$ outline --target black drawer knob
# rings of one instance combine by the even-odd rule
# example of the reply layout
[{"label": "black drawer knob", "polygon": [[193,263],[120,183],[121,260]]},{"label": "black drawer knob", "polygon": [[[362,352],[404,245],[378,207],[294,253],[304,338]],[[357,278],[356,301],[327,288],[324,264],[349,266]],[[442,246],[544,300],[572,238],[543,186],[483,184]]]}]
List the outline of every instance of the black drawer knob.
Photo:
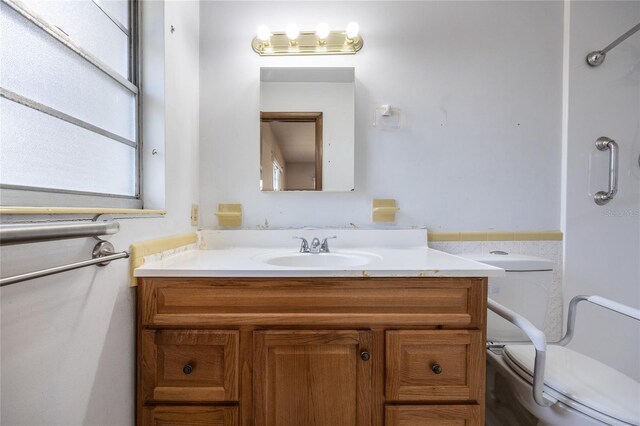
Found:
[{"label": "black drawer knob", "polygon": [[370,353],[366,351],[364,351],[360,353],[360,356],[363,361],[368,361],[370,358]]},{"label": "black drawer knob", "polygon": [[193,370],[193,366],[189,364],[188,364],[183,367],[183,373],[187,375],[192,373]]},{"label": "black drawer knob", "polygon": [[431,368],[432,372],[436,374],[441,374],[442,370],[442,367],[438,364],[434,364]]}]

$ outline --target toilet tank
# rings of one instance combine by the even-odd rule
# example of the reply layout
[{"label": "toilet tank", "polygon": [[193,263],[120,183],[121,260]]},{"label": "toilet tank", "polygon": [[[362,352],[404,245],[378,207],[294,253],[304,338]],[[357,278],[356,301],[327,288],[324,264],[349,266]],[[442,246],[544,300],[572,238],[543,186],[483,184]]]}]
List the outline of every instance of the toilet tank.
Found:
[{"label": "toilet tank", "polygon": [[[538,328],[544,331],[545,322],[553,277],[553,261],[539,257],[509,253],[498,251],[483,253],[466,253],[459,256],[505,269],[505,277],[490,277],[488,294],[490,298],[526,318]],[[526,336],[517,327],[490,311],[487,316],[487,341],[502,341],[527,340]]]}]

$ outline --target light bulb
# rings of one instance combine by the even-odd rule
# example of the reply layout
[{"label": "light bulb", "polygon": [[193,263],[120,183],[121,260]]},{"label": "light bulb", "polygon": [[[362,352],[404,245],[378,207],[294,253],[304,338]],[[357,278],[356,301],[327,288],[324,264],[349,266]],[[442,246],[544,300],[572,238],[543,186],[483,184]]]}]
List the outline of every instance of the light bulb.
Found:
[{"label": "light bulb", "polygon": [[323,23],[318,24],[316,28],[316,33],[317,37],[321,40],[323,40],[328,37],[328,36],[330,32],[330,28],[328,24],[323,22]]},{"label": "light bulb", "polygon": [[359,26],[357,22],[351,22],[347,25],[346,29],[346,33],[348,39],[353,39],[358,36],[359,30]]},{"label": "light bulb", "polygon": [[265,25],[260,25],[257,30],[257,38],[262,41],[269,41],[270,37],[270,32],[269,28]]},{"label": "light bulb", "polygon": [[287,37],[291,40],[294,40],[298,38],[299,34],[299,29],[297,25],[292,23],[287,25],[286,30]]}]

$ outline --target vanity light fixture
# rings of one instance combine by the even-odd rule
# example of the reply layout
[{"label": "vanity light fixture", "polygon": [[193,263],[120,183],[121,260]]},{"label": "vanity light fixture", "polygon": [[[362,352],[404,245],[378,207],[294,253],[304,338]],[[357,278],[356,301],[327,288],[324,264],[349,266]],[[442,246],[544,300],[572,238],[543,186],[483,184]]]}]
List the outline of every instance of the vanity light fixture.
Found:
[{"label": "vanity light fixture", "polygon": [[262,56],[295,55],[321,55],[354,54],[362,48],[363,40],[359,32],[359,26],[355,21],[348,24],[345,31],[332,31],[328,24],[323,22],[318,25],[315,31],[300,31],[296,24],[289,24],[284,32],[270,32],[268,27],[264,25],[259,26],[257,33],[252,42],[252,47],[255,52]]},{"label": "vanity light fixture", "polygon": [[300,33],[298,26],[295,24],[288,24],[286,28],[286,33],[287,37],[289,40],[289,44],[293,46],[297,44],[297,39]]},{"label": "vanity light fixture", "polygon": [[268,44],[270,37],[270,32],[269,28],[265,25],[260,25],[257,30],[257,39],[263,42],[267,42]]}]

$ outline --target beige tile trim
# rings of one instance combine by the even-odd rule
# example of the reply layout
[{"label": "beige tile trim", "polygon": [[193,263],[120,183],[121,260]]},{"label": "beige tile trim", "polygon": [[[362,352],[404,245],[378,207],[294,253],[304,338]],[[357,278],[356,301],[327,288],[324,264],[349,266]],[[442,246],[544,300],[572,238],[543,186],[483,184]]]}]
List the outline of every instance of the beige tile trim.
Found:
[{"label": "beige tile trim", "polygon": [[29,207],[7,206],[0,206],[0,214],[10,215],[11,214],[17,215],[48,214],[127,214],[150,215],[162,215],[166,214],[166,210],[142,209],[114,208],[90,208],[68,207]]},{"label": "beige tile trim", "polygon": [[544,240],[561,241],[563,240],[563,236],[562,232],[559,231],[555,232],[524,232],[516,233],[518,237],[517,240],[524,241],[535,241]]},{"label": "beige tile trim", "polygon": [[475,241],[563,241],[563,235],[561,231],[544,231],[540,232],[429,232],[428,236],[429,242]]},{"label": "beige tile trim", "polygon": [[130,249],[130,286],[132,287],[137,286],[137,280],[133,274],[134,269],[144,264],[145,260],[145,256],[147,256],[184,246],[197,243],[197,236],[194,232],[193,233],[185,234],[152,240],[131,244]]}]

